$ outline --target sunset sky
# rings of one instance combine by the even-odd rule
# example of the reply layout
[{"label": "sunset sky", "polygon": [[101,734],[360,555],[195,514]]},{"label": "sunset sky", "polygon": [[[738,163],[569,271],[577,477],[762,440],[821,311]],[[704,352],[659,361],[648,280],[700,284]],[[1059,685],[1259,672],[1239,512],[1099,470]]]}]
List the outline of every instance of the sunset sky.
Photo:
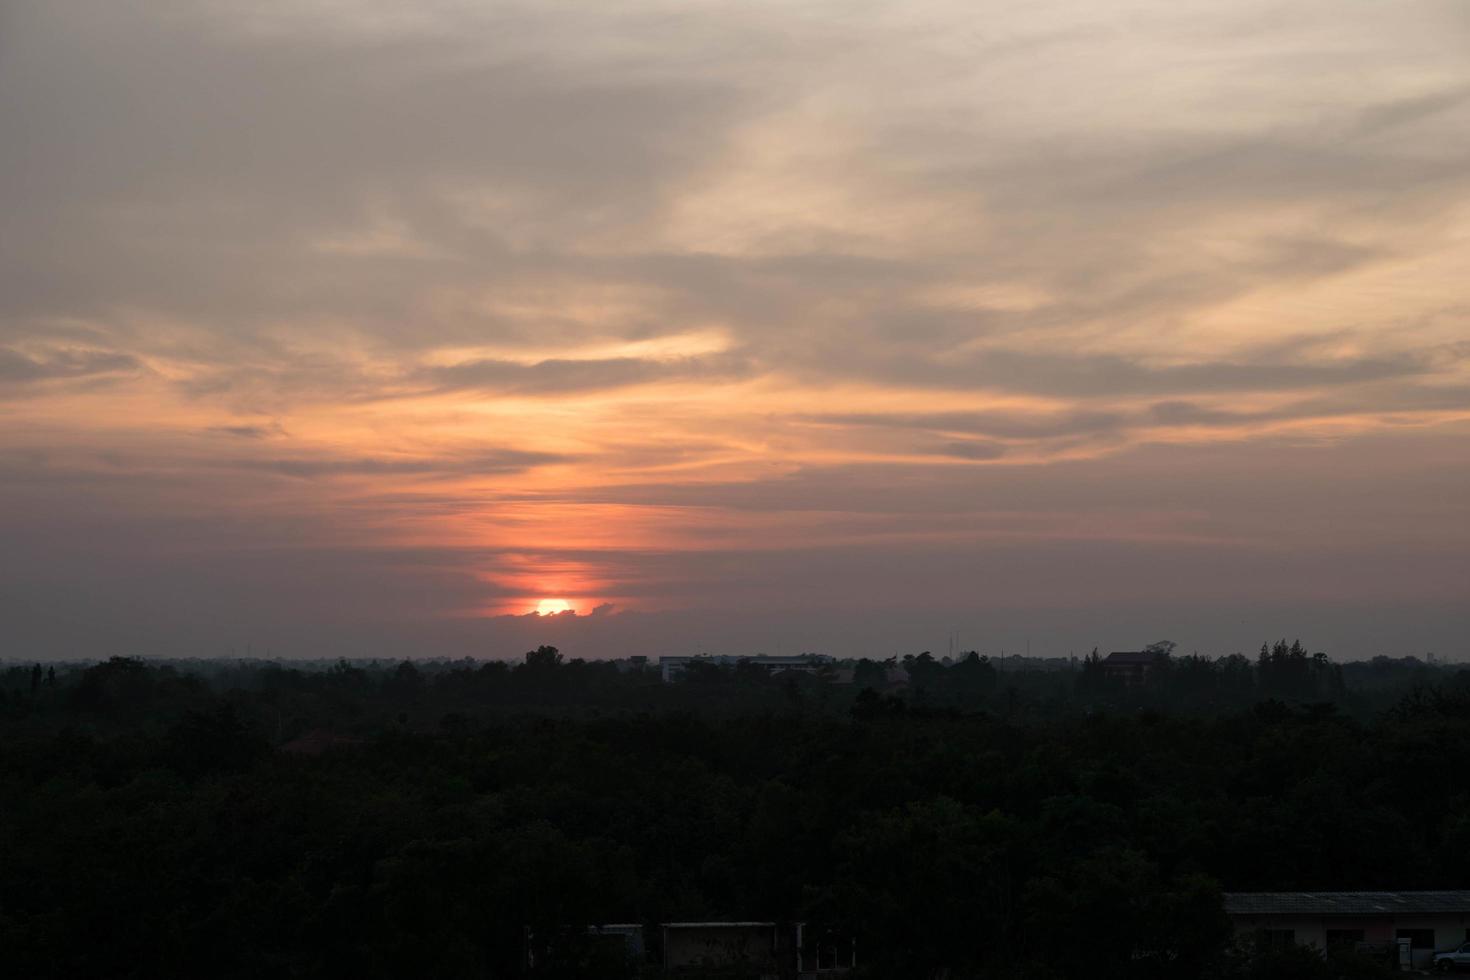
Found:
[{"label": "sunset sky", "polygon": [[1186,650],[1227,654],[1285,634],[1341,658],[1411,653],[1470,659],[1470,4],[1462,0],[1041,0],[724,0],[483,0],[0,0],[0,658],[139,655],[512,656],[545,641],[573,656],[818,651],[843,656],[971,649],[1061,655],[1174,639]]}]

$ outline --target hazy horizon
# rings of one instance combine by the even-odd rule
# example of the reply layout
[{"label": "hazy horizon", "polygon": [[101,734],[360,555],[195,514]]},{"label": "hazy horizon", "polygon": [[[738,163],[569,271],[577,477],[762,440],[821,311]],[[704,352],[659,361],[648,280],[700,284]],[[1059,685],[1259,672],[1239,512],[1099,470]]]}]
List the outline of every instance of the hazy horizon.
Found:
[{"label": "hazy horizon", "polygon": [[548,642],[574,657],[811,651],[859,657],[963,647],[1053,657],[1175,640],[1183,651],[1222,655],[1293,637],[1340,660],[1411,654],[1470,660],[1470,4],[1339,2],[869,2],[389,3],[384,0],[89,0],[0,3],[0,625],[5,659],[226,655],[249,647],[287,657],[507,657]]}]

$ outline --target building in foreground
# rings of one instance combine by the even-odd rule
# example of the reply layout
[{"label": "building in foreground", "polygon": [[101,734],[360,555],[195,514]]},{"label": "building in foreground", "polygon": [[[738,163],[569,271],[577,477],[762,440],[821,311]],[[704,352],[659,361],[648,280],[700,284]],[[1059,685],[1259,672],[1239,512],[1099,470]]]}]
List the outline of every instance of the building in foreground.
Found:
[{"label": "building in foreground", "polygon": [[1434,952],[1456,948],[1470,940],[1470,890],[1454,891],[1372,892],[1302,892],[1226,893],[1225,909],[1238,935],[1253,937],[1256,941],[1272,945],[1305,944],[1325,951],[1338,945],[1353,948],[1363,945],[1401,945],[1400,964],[1420,970],[1430,967]]}]

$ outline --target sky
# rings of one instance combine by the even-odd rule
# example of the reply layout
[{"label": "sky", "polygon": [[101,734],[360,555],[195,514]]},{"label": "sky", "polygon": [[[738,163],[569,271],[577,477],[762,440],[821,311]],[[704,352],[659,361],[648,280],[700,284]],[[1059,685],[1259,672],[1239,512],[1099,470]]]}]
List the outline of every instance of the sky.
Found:
[{"label": "sky", "polygon": [[898,0],[543,0],[497,3],[462,0],[0,0],[0,659],[154,656],[512,656],[543,642],[576,657],[814,651],[847,657],[961,649],[1054,656],[1168,640],[1213,656],[1293,636],[1340,659],[1411,654],[1470,660],[1470,5],[1461,0]]}]

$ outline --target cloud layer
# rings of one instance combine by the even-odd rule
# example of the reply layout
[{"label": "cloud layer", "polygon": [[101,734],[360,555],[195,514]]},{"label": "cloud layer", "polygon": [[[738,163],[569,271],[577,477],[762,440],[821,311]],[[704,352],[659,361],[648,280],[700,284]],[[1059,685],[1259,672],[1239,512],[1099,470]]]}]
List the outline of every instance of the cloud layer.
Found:
[{"label": "cloud layer", "polygon": [[[938,645],[955,628],[999,639],[1023,631],[1056,648],[1155,639],[1167,620],[1181,642],[1220,652],[1292,628],[1337,637],[1344,655],[1425,648],[1464,656],[1470,484],[1470,61],[1470,11],[1458,0],[1392,5],[1351,2],[877,2],[389,3],[384,0],[0,3],[0,534],[0,588],[21,654],[97,653],[116,644],[217,654],[224,637],[274,634],[285,652],[512,652],[538,630],[567,633],[580,654],[799,641],[838,653]],[[615,611],[543,622],[519,616],[547,596]]]}]

